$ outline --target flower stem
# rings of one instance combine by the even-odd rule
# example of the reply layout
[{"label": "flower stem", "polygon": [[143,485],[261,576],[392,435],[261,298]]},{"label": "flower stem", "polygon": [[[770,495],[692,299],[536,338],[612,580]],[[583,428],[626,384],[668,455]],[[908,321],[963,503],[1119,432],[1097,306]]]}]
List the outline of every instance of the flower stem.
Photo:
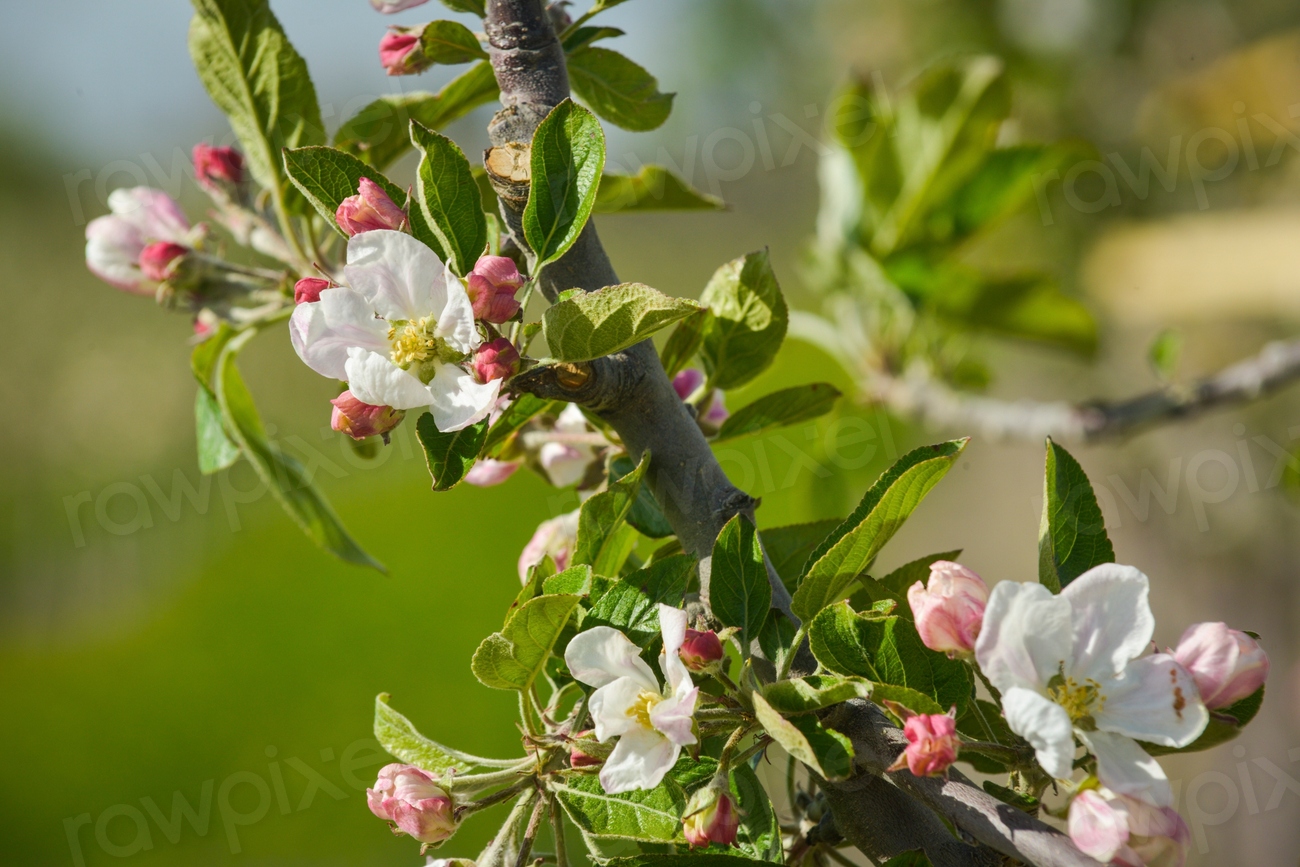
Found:
[{"label": "flower stem", "polygon": [[543,818],[547,807],[547,802],[539,798],[534,807],[527,826],[525,832],[514,867],[523,867],[527,864]]},{"label": "flower stem", "polygon": [[502,863],[501,859],[514,835],[516,828],[523,819],[525,813],[538,795],[537,789],[530,786],[519,798],[494,838],[475,861],[482,867],[497,867]]},{"label": "flower stem", "polygon": [[568,860],[563,821],[556,796],[552,792],[549,796],[549,809],[555,849],[555,860],[557,867],[568,867]]},{"label": "flower stem", "polygon": [[520,780],[510,787],[502,789],[479,800],[466,803],[456,808],[455,813],[458,822],[470,815],[508,800],[515,795],[534,785],[534,780],[531,776]]},{"label": "flower stem", "polygon": [[739,765],[745,763],[755,755],[762,752],[772,743],[772,739],[765,736],[760,738],[752,745],[736,756],[732,761],[732,765]]},{"label": "flower stem", "polygon": [[721,753],[719,760],[719,766],[720,772],[724,772],[728,771],[732,763],[732,755],[743,738],[751,731],[751,724],[742,724],[735,729],[727,741]]},{"label": "flower stem", "polygon": [[520,774],[529,770],[534,764],[533,759],[528,758],[506,769],[487,773],[448,778],[445,782],[448,789],[458,792],[471,793],[516,780]]}]

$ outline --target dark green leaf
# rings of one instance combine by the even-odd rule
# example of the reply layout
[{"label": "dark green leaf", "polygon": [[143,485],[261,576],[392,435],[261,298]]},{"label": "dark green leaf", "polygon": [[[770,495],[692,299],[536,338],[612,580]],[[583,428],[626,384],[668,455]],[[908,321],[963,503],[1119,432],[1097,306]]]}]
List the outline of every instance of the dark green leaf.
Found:
[{"label": "dark green leaf", "polygon": [[422,156],[418,169],[415,202],[423,214],[425,223],[432,234],[432,248],[462,277],[468,274],[488,246],[487,227],[481,197],[469,163],[458,146],[448,138],[430,130],[413,121],[410,130],[412,140]]},{"label": "dark green leaf", "polygon": [[347,236],[337,225],[335,215],[340,204],[347,198],[358,194],[360,180],[365,177],[377,184],[399,207],[407,201],[407,193],[389,181],[382,173],[348,153],[330,147],[314,146],[283,151],[283,158],[286,171],[290,179],[322,217],[342,235]]},{"label": "dark green leaf", "polygon": [[665,372],[670,379],[686,367],[699,350],[702,343],[704,331],[712,314],[706,309],[701,309],[679,322],[667,340],[660,355]]},{"label": "dark green leaf", "polygon": [[770,264],[768,252],[764,250],[737,259],[719,268],[703,292],[700,301],[712,311],[704,332],[701,354],[712,385],[725,390],[736,388],[754,378],[771,364],[784,338],[788,324],[788,309]]},{"label": "dark green leaf", "polygon": [[888,684],[878,683],[873,685],[873,699],[880,704],[886,701],[896,703],[918,714],[935,714],[946,713],[947,709],[942,706],[932,697],[912,688]]},{"label": "dark green leaf", "polygon": [[486,16],[484,0],[441,0],[442,4],[453,11],[476,14],[481,18]]},{"label": "dark green leaf", "polygon": [[[980,699],[969,701],[966,710],[957,718],[957,726],[960,733],[973,741],[998,744],[1005,746],[1018,746],[1024,742],[1010,730],[999,708],[991,702]],[[972,751],[963,751],[961,758],[982,773],[994,774],[1007,772],[1003,763],[992,758]]]},{"label": "dark green leaf", "polygon": [[735,846],[743,853],[758,860],[773,863],[784,863],[780,828],[777,815],[766,790],[751,767],[747,763],[732,767],[730,778],[730,789],[735,800],[740,820]]},{"label": "dark green leaf", "polygon": [[568,71],[572,88],[600,117],[624,129],[632,131],[648,131],[660,127],[670,114],[674,95],[659,93],[656,79],[642,67],[616,51],[599,47],[585,47],[572,52],[568,58]]},{"label": "dark green leaf", "polygon": [[1079,464],[1067,451],[1049,438],[1047,444],[1043,515],[1039,533],[1039,582],[1054,592],[1058,592],[1080,575],[1097,565],[1114,562],[1114,550],[1106,532],[1103,517],[1091,485]]},{"label": "dark green leaf", "polygon": [[605,139],[598,120],[587,110],[566,99],[541,122],[534,135],[531,153],[530,193],[523,217],[525,237],[537,258],[536,270],[562,256],[576,240],[587,222],[595,202],[605,161]]},{"label": "dark green leaf", "polygon": [[771,606],[772,591],[769,583],[761,544],[753,524],[745,515],[735,515],[724,526],[713,546],[708,593],[708,601],[714,614],[724,625],[739,628],[741,644],[746,647],[759,636]]},{"label": "dark green leaf", "polygon": [[888,599],[897,603],[897,613],[906,619],[913,619],[911,610],[907,600],[907,590],[918,581],[927,585],[930,572],[930,567],[934,562],[942,560],[955,561],[960,555],[961,549],[952,551],[929,555],[912,561],[901,566],[879,579],[861,576],[865,597],[872,603],[878,603]]},{"label": "dark green leaf", "polygon": [[928,218],[929,233],[937,239],[953,242],[960,241],[993,224],[1021,207],[1035,196],[1035,178],[1075,160],[1085,158],[1086,150],[1077,145],[1065,144],[1056,145],[1026,144],[990,151],[971,177],[947,200],[939,203]]},{"label": "dark green leaf", "polygon": [[478,680],[488,687],[526,691],[543,668],[572,612],[578,605],[579,597],[574,595],[543,595],[524,603],[510,618],[502,631],[492,634],[481,643],[472,658],[471,668]]},{"label": "dark green leaf", "polygon": [[762,695],[773,709],[784,715],[789,715],[816,711],[855,697],[866,698],[871,696],[872,682],[860,677],[841,677],[825,675],[811,675],[792,679],[770,684],[762,688]]},{"label": "dark green leaf", "polygon": [[759,636],[759,644],[765,658],[771,662],[779,670],[784,663],[785,658],[794,648],[794,642],[796,635],[796,627],[780,610],[772,610]]},{"label": "dark green leaf", "polygon": [[769,735],[793,757],[807,765],[826,780],[846,779],[852,771],[853,748],[848,738],[838,732],[824,727],[814,715],[802,715],[786,720],[757,692],[752,695],[755,715]]},{"label": "dark green leaf", "polygon": [[[855,630],[857,640],[870,659],[877,676],[873,679],[878,686],[891,685],[913,689],[936,702],[942,712],[955,705],[961,713],[969,702],[972,685],[970,672],[965,664],[925,647],[911,622],[896,616],[882,618],[858,616]],[[876,701],[888,697],[877,692]]]},{"label": "dark green leaf", "polygon": [[674,210],[726,210],[726,203],[722,200],[694,189],[684,180],[664,167],[645,164],[636,175],[603,174],[594,208],[595,213],[608,213]]},{"label": "dark green leaf", "polygon": [[681,815],[685,806],[685,796],[680,786],[669,779],[654,789],[639,790],[613,795],[604,792],[597,776],[592,774],[571,773],[563,776],[562,781],[548,784],[573,823],[587,833],[600,837],[610,837],[650,842],[670,842],[680,838]]},{"label": "dark green leaf", "polygon": [[417,421],[417,436],[425,452],[426,462],[431,475],[434,491],[447,491],[463,479],[475,462],[486,437],[488,425],[486,419],[457,431],[445,433],[438,430],[430,413],[424,412]]},{"label": "dark green leaf", "polygon": [[769,394],[739,409],[724,421],[715,440],[719,442],[817,418],[830,411],[841,394],[838,389],[827,383],[817,383],[809,385],[792,387]]},{"label": "dark green leaf", "polygon": [[793,592],[797,586],[811,552],[834,530],[843,522],[839,519],[829,519],[802,524],[771,528],[760,531],[762,541],[769,558],[786,587]]},{"label": "dark green leaf", "polygon": [[563,410],[565,403],[557,401],[549,401],[531,394],[522,394],[515,400],[509,406],[489,429],[480,457],[498,459],[512,445],[515,434],[537,415],[547,413],[556,415]]},{"label": "dark green leaf", "polygon": [[[654,539],[665,538],[672,535],[673,531],[644,479],[636,499],[627,517],[628,523],[644,536]],[[635,469],[635,465],[629,456],[622,454],[610,461],[609,471],[611,480],[617,481]]]},{"label": "dark green leaf", "polygon": [[482,47],[472,31],[459,22],[446,20],[436,20],[426,24],[421,34],[421,50],[426,58],[433,63],[453,65],[487,58],[487,53]]},{"label": "dark green leaf", "polygon": [[591,565],[598,575],[616,575],[627,552],[621,550],[620,531],[636,499],[649,459],[647,450],[636,469],[619,480],[609,484],[607,490],[592,496],[581,505],[579,516],[579,527],[572,563]]},{"label": "dark green leaf", "polygon": [[573,362],[590,360],[615,353],[632,346],[663,328],[696,312],[699,308],[694,301],[667,296],[644,284],[628,283],[603,288],[593,292],[581,292],[551,305],[543,314],[543,331],[552,355],[560,361]]},{"label": "dark green leaf", "polygon": [[563,38],[563,47],[566,52],[573,52],[600,40],[619,37],[626,34],[623,30],[614,27],[600,26],[583,26],[575,29]]},{"label": "dark green leaf", "polygon": [[203,474],[209,475],[232,466],[240,456],[239,448],[225,432],[222,421],[220,408],[214,395],[205,386],[197,389],[195,406],[196,436],[199,468]]},{"label": "dark green leaf", "polygon": [[676,607],[680,605],[686,589],[694,562],[689,556],[681,554],[657,562],[650,566],[631,573],[614,584],[592,608],[584,621],[584,629],[596,625],[608,625],[623,632],[637,645],[645,647],[659,636],[660,630],[657,605],[661,603]]},{"label": "dark green leaf", "polygon": [[818,662],[829,671],[848,676],[858,676],[874,681],[878,678],[871,656],[867,651],[862,619],[845,603],[829,605],[814,617],[808,627],[810,648]]}]

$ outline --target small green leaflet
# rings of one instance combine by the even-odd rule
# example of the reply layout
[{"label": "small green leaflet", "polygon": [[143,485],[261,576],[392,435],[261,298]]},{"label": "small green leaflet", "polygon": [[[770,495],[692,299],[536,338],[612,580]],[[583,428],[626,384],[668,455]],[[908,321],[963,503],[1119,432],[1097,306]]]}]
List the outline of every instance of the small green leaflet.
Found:
[{"label": "small green leaflet", "polygon": [[680,177],[662,166],[644,165],[636,175],[622,175],[607,173],[603,174],[593,212],[604,214],[672,210],[726,210],[726,204],[723,200],[696,190]]},{"label": "small green leaflet", "polygon": [[810,385],[798,386],[771,393],[739,409],[724,421],[715,440],[717,442],[733,439],[818,418],[831,410],[841,394],[838,389],[827,383],[816,383]]},{"label": "small green leaflet", "polygon": [[771,606],[772,592],[757,531],[748,516],[738,514],[732,517],[720,532],[713,546],[708,591],[708,602],[714,614],[724,625],[739,628],[741,645],[747,647],[761,632]]},{"label": "small green leaflet", "polygon": [[838,732],[824,727],[814,715],[800,715],[791,720],[784,719],[759,693],[752,693],[754,713],[769,735],[793,757],[807,765],[826,780],[846,779],[851,774],[854,751],[848,738]]},{"label": "small green leaflet", "polygon": [[436,20],[426,24],[421,34],[421,49],[425,57],[433,63],[453,65],[487,58],[487,53],[482,47],[472,31],[459,22],[447,20]]},{"label": "small green leaflet", "polygon": [[424,412],[416,422],[417,436],[425,453],[427,465],[430,472],[434,491],[447,491],[461,481],[475,462],[486,438],[488,423],[486,419],[457,431],[445,433],[438,430],[431,413]]},{"label": "small green leaflet", "polygon": [[761,690],[763,697],[773,709],[782,714],[789,715],[816,711],[853,698],[870,698],[872,693],[872,682],[860,677],[840,677],[828,675],[811,675],[800,678],[795,678],[766,685]]},{"label": "small green leaflet", "polygon": [[1068,452],[1049,438],[1047,444],[1043,515],[1039,533],[1039,582],[1057,594],[1073,580],[1096,565],[1114,562],[1116,554],[1105,530],[1104,519],[1092,488],[1082,468]]},{"label": "small green leaflet", "polygon": [[443,5],[454,11],[476,14],[481,18],[485,16],[485,5],[484,0],[441,0]]},{"label": "small green leaflet", "polygon": [[375,706],[374,735],[384,749],[399,760],[440,775],[451,773],[466,773],[477,767],[507,767],[517,764],[517,760],[501,760],[480,758],[444,746],[421,735],[407,718],[389,706],[389,694],[383,692],[377,696]]},{"label": "small green leaflet", "polygon": [[[636,499],[627,517],[628,523],[644,536],[654,539],[665,538],[674,534],[671,527],[644,479]],[[609,470],[611,480],[618,480],[634,470],[635,465],[627,454],[622,454],[610,461]]]},{"label": "small green leaflet", "polygon": [[422,156],[417,173],[417,188],[415,200],[436,243],[434,248],[459,276],[466,276],[487,247],[487,227],[481,196],[470,165],[460,148],[451,140],[412,121],[410,131],[412,141]]},{"label": "small green leaflet", "polygon": [[624,31],[618,28],[605,26],[581,26],[568,33],[563,39],[563,47],[567,53],[576,51],[603,39],[615,38],[625,35]]},{"label": "small green leaflet", "polygon": [[573,595],[549,595],[534,598],[520,606],[509,619],[502,632],[493,633],[481,643],[473,656],[471,667],[474,674],[484,685],[499,689],[527,690],[543,668],[580,597]]},{"label": "small green leaflet", "polygon": [[766,790],[748,763],[732,767],[730,779],[730,789],[736,801],[740,820],[735,846],[744,853],[761,861],[779,864],[784,863],[780,826],[777,815]]},{"label": "small green leaflet", "polygon": [[791,620],[778,610],[772,610],[759,636],[759,644],[765,658],[779,670],[784,663],[785,657],[792,651],[797,629]]},{"label": "small green leaflet", "polygon": [[587,46],[572,52],[567,61],[570,82],[573,89],[600,117],[628,131],[648,131],[660,127],[671,113],[674,94],[659,93],[656,79],[648,71],[618,52],[605,48]]},{"label": "small green leaflet", "polygon": [[381,173],[350,154],[331,147],[313,146],[283,151],[283,158],[286,171],[290,179],[327,223],[342,235],[347,236],[337,225],[335,215],[339,206],[345,199],[358,194],[360,179],[366,178],[379,185],[394,202],[401,206],[408,200],[406,192],[391,182]]},{"label": "small green leaflet", "polygon": [[574,564],[590,564],[597,574],[613,576],[618,574],[618,569],[626,555],[618,544],[619,532],[635,501],[650,458],[648,450],[634,471],[608,486],[607,490],[592,496],[580,507],[579,526],[573,559]]},{"label": "small green leaflet", "polygon": [[584,629],[597,625],[608,625],[624,633],[637,645],[644,647],[659,635],[660,629],[657,607],[661,603],[676,607],[681,605],[695,561],[686,554],[679,554],[657,561],[649,566],[631,573],[614,584],[589,611],[583,622]]},{"label": "small green leaflet", "polygon": [[598,120],[589,111],[566,99],[543,120],[534,134],[530,159],[531,179],[529,196],[523,217],[524,237],[538,260],[534,272],[539,272],[544,265],[561,257],[574,243],[585,226],[594,206],[605,162],[605,138]]},{"label": "small green leaflet", "polygon": [[719,268],[704,290],[700,301],[714,314],[707,320],[700,353],[712,386],[730,391],[748,382],[768,367],[774,359],[784,339],[788,325],[788,308],[771,267],[768,251],[762,250],[737,259]]},{"label": "small green leaflet", "polygon": [[223,427],[220,409],[215,397],[204,385],[196,391],[195,411],[197,448],[199,468],[203,474],[209,475],[232,466],[241,455],[238,446],[230,440]]},{"label": "small green leaflet", "polygon": [[663,328],[696,312],[700,307],[693,301],[667,296],[644,284],[627,283],[602,288],[594,292],[579,292],[550,306],[543,314],[543,331],[553,357],[564,362],[586,361],[616,353],[638,343]]},{"label": "small green leaflet", "polygon": [[809,557],[806,573],[793,597],[793,610],[801,618],[809,620],[825,607],[842,598],[857,576],[868,568],[875,557],[931,489],[953,465],[969,440],[963,439],[919,448],[908,453],[887,470],[865,494],[855,510]]},{"label": "small green leaflet", "polygon": [[666,342],[660,354],[661,362],[668,377],[672,378],[689,364],[691,360],[697,353],[702,343],[704,331],[712,314],[706,309],[700,309],[678,323]]}]

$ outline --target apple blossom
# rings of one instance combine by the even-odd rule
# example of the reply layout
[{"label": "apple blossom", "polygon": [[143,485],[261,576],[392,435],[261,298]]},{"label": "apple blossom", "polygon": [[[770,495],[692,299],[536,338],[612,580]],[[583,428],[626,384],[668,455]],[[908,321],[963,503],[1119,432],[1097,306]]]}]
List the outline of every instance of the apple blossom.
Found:
[{"label": "apple blossom", "polygon": [[583,740],[589,738],[594,734],[590,729],[577,734],[575,741],[571,744],[569,757],[570,767],[575,768],[595,767],[603,763],[604,759],[584,752],[579,743]]},{"label": "apple blossom", "polygon": [[1149,579],[1135,568],[1111,563],[1092,568],[1055,595],[1040,584],[999,583],[991,594],[975,653],[983,673],[1002,695],[1004,713],[1010,728],[1034,746],[1039,764],[1054,777],[1067,780],[1072,774],[1076,735],[1097,759],[1097,774],[1105,785],[1125,795],[1149,792],[1162,805],[1172,801],[1169,783],[1158,763],[1143,750],[1136,739],[1176,748],[1188,745],[1204,730],[1209,718],[1190,675],[1168,654],[1142,655],[1150,645],[1155,623],[1148,603]]},{"label": "apple blossom", "polygon": [[931,564],[928,585],[918,581],[909,588],[907,596],[921,640],[931,650],[947,653],[950,657],[965,656],[973,653],[983,619],[989,592],[986,584],[976,573],[954,562],[940,560]]},{"label": "apple blossom", "polygon": [[93,219],[86,227],[86,259],[89,269],[99,278],[120,289],[142,295],[153,295],[157,286],[142,271],[140,260],[145,249],[156,242],[167,242],[187,246],[192,245],[194,233],[179,204],[160,190],[144,187],[114,190],[107,199],[111,214]]},{"label": "apple blossom", "polygon": [[886,706],[894,713],[904,718],[903,732],[909,744],[888,770],[895,771],[907,767],[914,776],[934,776],[945,774],[949,766],[957,760],[960,747],[960,740],[956,728],[956,712],[954,707],[948,714],[917,714],[894,702],[886,701]]},{"label": "apple blossom", "polygon": [[408,219],[406,212],[389,197],[380,186],[364,176],[359,182],[358,194],[344,199],[337,209],[335,215],[339,228],[350,237],[376,230],[401,230],[406,226]]},{"label": "apple blossom", "polygon": [[294,300],[296,305],[307,302],[316,302],[320,300],[320,293],[324,290],[330,288],[334,285],[328,280],[323,278],[308,277],[298,280],[294,287]]},{"label": "apple blossom", "polygon": [[394,763],[381,768],[375,787],[367,790],[367,804],[374,815],[393,824],[395,833],[405,833],[426,844],[438,844],[451,837],[456,831],[452,799],[438,784],[438,777],[413,765]]},{"label": "apple blossom", "polygon": [[[547,476],[555,487],[566,487],[580,481],[586,474],[589,466],[595,459],[594,448],[586,443],[572,443],[561,441],[551,441],[543,444],[538,451],[538,459]],[[587,434],[589,430],[585,416],[576,404],[569,403],[556,419],[555,431],[560,434]]]},{"label": "apple blossom", "polygon": [[475,351],[473,366],[477,380],[482,383],[506,379],[518,372],[521,360],[518,352],[509,339],[501,337],[483,344]]},{"label": "apple blossom", "polygon": [[1178,813],[1170,807],[1158,807],[1144,800],[1121,795],[1104,788],[1096,789],[1088,788],[1078,793],[1070,803],[1068,817],[1068,832],[1075,845],[1085,854],[1102,862],[1127,867],[1183,867],[1191,835],[1186,824]]},{"label": "apple blossom", "polygon": [[370,0],[372,7],[377,11],[383,14],[391,14],[420,6],[429,1],[427,0]]},{"label": "apple blossom", "polygon": [[514,317],[520,308],[520,302],[515,299],[515,295],[525,282],[514,261],[506,257],[486,255],[479,258],[467,278],[467,291],[472,302],[476,318],[496,324],[504,323]]},{"label": "apple blossom", "polygon": [[330,401],[334,408],[331,417],[331,427],[335,430],[346,434],[356,440],[363,440],[370,436],[381,435],[387,443],[389,433],[401,423],[405,416],[405,411],[395,410],[389,406],[367,404],[354,397],[351,392],[346,390]]},{"label": "apple blossom", "polygon": [[171,276],[174,264],[190,252],[188,247],[168,241],[156,241],[146,246],[140,253],[139,262],[140,269],[146,279],[158,283],[165,281]]},{"label": "apple blossom", "polygon": [[1203,701],[1211,709],[1226,707],[1254,693],[1264,684],[1269,672],[1269,658],[1257,641],[1246,633],[1231,629],[1221,622],[1193,624],[1183,634],[1173,656],[1192,676]]},{"label": "apple blossom", "polygon": [[245,176],[243,156],[235,148],[212,146],[202,142],[193,147],[192,155],[196,181],[204,190],[225,193],[243,183]]},{"label": "apple blossom", "polygon": [[529,569],[542,561],[544,557],[549,556],[560,570],[567,568],[576,543],[579,515],[579,509],[541,523],[521,553],[517,564],[520,582],[526,581]]},{"label": "apple blossom", "polygon": [[480,384],[462,366],[480,343],[468,299],[461,284],[429,248],[408,234],[379,229],[356,236],[348,244],[345,272],[348,285],[322,290],[319,301],[297,304],[290,319],[290,334],[295,350],[306,364],[321,375],[348,382],[351,393],[363,403],[403,410],[429,407],[438,431],[457,431],[486,417],[497,400],[501,381]]},{"label": "apple blossom", "polygon": [[411,28],[403,27],[393,27],[380,39],[379,50],[381,64],[389,76],[397,76],[417,74],[429,68],[433,64],[425,55],[422,49],[421,35],[423,26]]},{"label": "apple blossom", "polygon": [[520,462],[501,461],[493,459],[484,458],[477,461],[471,469],[465,474],[464,482],[479,487],[491,487],[505,482],[521,466]]},{"label": "apple blossom", "polygon": [[707,847],[713,843],[729,846],[735,844],[739,825],[739,815],[735,804],[729,792],[726,779],[722,777],[694,793],[686,806],[683,817],[683,835],[692,848]]},{"label": "apple blossom", "polygon": [[692,721],[698,692],[678,654],[686,633],[687,616],[684,611],[660,604],[658,608],[663,644],[658,663],[667,681],[662,689],[650,666],[640,657],[641,649],[622,633],[608,626],[596,626],[575,636],[567,646],[563,657],[575,680],[596,688],[588,700],[598,742],[604,743],[615,737],[620,738],[599,773],[600,784],[608,795],[657,786],[679,758],[682,747],[696,743]]},{"label": "apple blossom", "polygon": [[696,672],[703,671],[724,657],[724,648],[717,634],[713,630],[699,631],[687,628],[685,638],[679,652],[683,662],[689,670]]},{"label": "apple blossom", "polygon": [[[685,401],[693,395],[705,382],[705,376],[702,371],[695,368],[686,368],[679,372],[673,379],[672,384],[681,399]],[[714,389],[708,410],[698,418],[708,426],[715,428],[720,427],[730,414],[725,405],[725,399],[722,391]]]}]

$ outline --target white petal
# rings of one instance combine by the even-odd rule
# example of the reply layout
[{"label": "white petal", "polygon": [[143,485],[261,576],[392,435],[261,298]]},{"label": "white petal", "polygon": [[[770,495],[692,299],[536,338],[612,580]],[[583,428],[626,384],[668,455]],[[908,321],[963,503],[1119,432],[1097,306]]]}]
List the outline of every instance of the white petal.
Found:
[{"label": "white petal", "polygon": [[349,284],[369,300],[382,318],[389,320],[413,320],[439,314],[445,297],[443,283],[443,263],[431,249],[408,234],[389,230],[374,230],[356,235],[348,243],[346,275]]},{"label": "white petal", "polygon": [[599,773],[599,779],[606,793],[613,794],[639,789],[655,788],[679,758],[681,748],[653,730],[639,727],[622,736]]},{"label": "white petal", "polygon": [[663,604],[658,604],[658,613],[663,641],[663,649],[659,659],[660,665],[669,686],[674,694],[681,688],[690,689],[692,684],[688,670],[680,659],[679,651],[685,639],[688,620],[686,611]]},{"label": "white petal", "polygon": [[699,692],[698,688],[689,685],[689,678],[686,688],[676,692],[651,708],[650,717],[653,726],[671,741],[679,746],[684,746],[696,743],[696,738],[693,731],[692,718]]},{"label": "white petal", "polygon": [[398,409],[413,409],[427,407],[431,402],[430,390],[414,376],[396,365],[386,356],[364,348],[354,347],[349,350],[345,368],[346,379],[354,396],[363,402],[374,405],[386,405]]},{"label": "white petal", "polygon": [[1128,662],[1146,652],[1154,632],[1154,618],[1148,602],[1149,584],[1147,577],[1136,568],[1117,564],[1102,564],[1081,575],[1063,590],[1060,596],[1070,602],[1072,609],[1073,645],[1073,665],[1065,672],[1079,680],[1090,677],[1101,682],[1120,674]]},{"label": "white petal", "polygon": [[622,633],[608,626],[597,626],[578,634],[569,643],[564,652],[565,662],[574,678],[592,687],[602,687],[621,677],[633,677],[644,689],[657,693],[660,687],[650,667],[640,656],[640,649]]},{"label": "white petal", "polygon": [[1104,706],[1092,715],[1100,729],[1171,747],[1187,746],[1200,735],[1208,723],[1209,713],[1200,699],[1191,675],[1169,655],[1161,653],[1135,660],[1129,663],[1122,677],[1106,685]]},{"label": "white petal", "polygon": [[980,669],[1000,691],[1005,692],[1015,687],[1040,691],[1068,658],[1070,651],[1070,604],[1039,584],[1004,581],[995,586],[990,596],[975,650]]},{"label": "white petal", "polygon": [[1058,779],[1071,778],[1075,748],[1072,723],[1064,708],[1036,692],[1021,688],[1012,688],[1003,694],[1003,708],[1009,727],[1024,738],[1035,748],[1037,760],[1046,772]]},{"label": "white petal", "polygon": [[[85,234],[87,239],[85,255],[88,267],[99,278],[118,288],[133,291],[139,287],[144,278],[138,264],[139,257],[146,244],[138,228],[118,216],[110,215],[94,219],[87,226]],[[152,285],[146,291],[152,294]]]},{"label": "white petal", "polygon": [[482,342],[475,324],[472,304],[462,284],[448,266],[444,271],[443,281],[436,287],[432,297],[433,309],[438,316],[435,335],[442,338],[456,351],[466,354],[472,353]]},{"label": "white petal", "polygon": [[455,365],[443,364],[436,369],[434,378],[428,384],[429,402],[436,428],[443,433],[460,430],[487,417],[498,398],[502,380],[493,380],[487,383],[479,383],[470,375]]},{"label": "white petal", "polygon": [[568,433],[581,433],[587,431],[587,421],[579,406],[574,403],[568,403],[563,411],[557,417],[555,426],[557,430]]},{"label": "white petal", "polygon": [[630,712],[644,691],[643,684],[635,677],[621,677],[595,690],[589,701],[589,712],[594,722],[597,740],[602,743],[614,737],[623,735],[635,729],[646,728]]},{"label": "white petal", "polygon": [[538,460],[553,485],[557,487],[567,487],[579,481],[585,476],[588,467],[594,459],[594,453],[590,447],[573,445],[556,442],[545,442],[538,451]]},{"label": "white petal", "polygon": [[291,315],[290,332],[292,342],[301,359],[315,372],[339,380],[348,379],[345,367],[350,349],[358,347],[385,355],[389,349],[386,337],[387,325],[374,317],[374,309],[362,295],[344,286],[322,290],[320,301],[297,305]]},{"label": "white petal", "polygon": [[109,196],[107,202],[112,213],[138,228],[147,241],[168,241],[182,243],[186,240],[190,227],[188,220],[177,202],[161,190],[147,187],[137,187],[114,190]]},{"label": "white petal", "polygon": [[1143,750],[1136,741],[1122,735],[1099,731],[1080,733],[1080,738],[1097,759],[1098,777],[1103,785],[1116,792],[1145,800],[1159,807],[1172,806],[1172,791],[1165,773],[1157,761]]}]

